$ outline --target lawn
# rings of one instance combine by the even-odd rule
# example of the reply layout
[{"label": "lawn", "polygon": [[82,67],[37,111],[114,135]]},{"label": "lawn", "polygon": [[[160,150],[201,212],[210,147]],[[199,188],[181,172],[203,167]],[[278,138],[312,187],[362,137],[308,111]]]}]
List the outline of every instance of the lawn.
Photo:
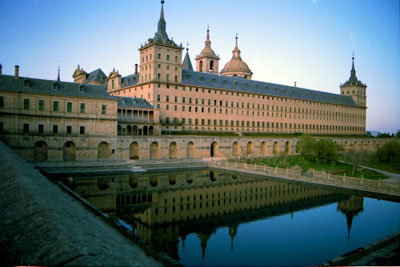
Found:
[{"label": "lawn", "polygon": [[[321,164],[311,160],[308,160],[304,157],[300,155],[296,155],[292,156],[278,156],[270,158],[256,159],[249,159],[241,160],[241,162],[245,162],[249,164],[266,165],[272,167],[278,166],[280,168],[293,167],[297,165],[302,168],[303,171],[307,171],[311,168],[315,170],[321,170],[328,171],[336,175],[342,175],[346,172],[346,176],[352,176],[352,166],[348,164],[337,162],[334,164]],[[361,178],[362,174],[365,179],[384,179],[389,178],[382,174],[376,172],[359,167],[355,172],[354,177]]]},{"label": "lawn", "polygon": [[382,170],[393,173],[400,174],[400,165],[393,164],[395,165],[390,166],[390,164],[386,162],[380,162],[375,155],[371,155],[365,159],[362,163],[362,165],[373,168]]}]

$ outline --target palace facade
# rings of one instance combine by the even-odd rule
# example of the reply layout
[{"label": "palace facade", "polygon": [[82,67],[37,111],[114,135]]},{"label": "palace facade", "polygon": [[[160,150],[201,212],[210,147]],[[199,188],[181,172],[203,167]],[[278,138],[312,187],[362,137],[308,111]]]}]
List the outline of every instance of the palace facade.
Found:
[{"label": "palace facade", "polygon": [[[100,68],[88,73],[78,65],[73,74],[74,83],[60,81],[59,72],[56,80],[46,80],[19,76],[19,66],[15,66],[15,75],[4,75],[0,63],[0,139],[26,159],[36,161],[56,160],[61,161],[108,159],[165,159],[269,155],[283,152],[289,154],[294,152],[297,138],[251,137],[241,138],[242,134],[291,133],[329,134],[346,137],[334,140],[346,149],[363,150],[375,150],[383,141],[363,140],[366,123],[366,85],[357,78],[353,59],[350,77],[345,83],[340,85],[340,95],[301,88],[252,80],[253,72],[242,59],[237,37],[231,60],[220,70],[220,59],[211,46],[210,33],[208,29],[204,48],[195,58],[196,71],[193,67],[187,48],[183,58],[184,48],[168,37],[162,4],[157,33],[140,47],[140,63],[135,65],[135,72],[124,77],[115,69],[107,76]],[[213,133],[208,137],[186,135],[195,132],[206,132]],[[233,137],[218,137],[217,132],[238,133]],[[165,136],[175,133],[186,136]],[[353,135],[361,136],[352,140]]]},{"label": "palace facade", "polygon": [[[196,71],[192,66],[188,50],[182,62],[183,45],[178,45],[168,37],[164,15],[163,4],[156,34],[139,48],[140,54],[139,72],[123,77],[115,70],[108,76],[107,91],[112,95],[144,98],[160,111],[160,122],[162,131],[196,131],[262,133],[299,133],[357,135],[366,134],[366,86],[356,76],[353,57],[350,79],[340,86],[340,94],[335,94],[289,86],[251,80],[252,72],[246,63],[242,60],[237,37],[231,60],[219,71],[219,57],[211,47],[210,35],[208,29],[204,48],[196,58]],[[83,81],[78,77],[74,76],[76,82]]]}]

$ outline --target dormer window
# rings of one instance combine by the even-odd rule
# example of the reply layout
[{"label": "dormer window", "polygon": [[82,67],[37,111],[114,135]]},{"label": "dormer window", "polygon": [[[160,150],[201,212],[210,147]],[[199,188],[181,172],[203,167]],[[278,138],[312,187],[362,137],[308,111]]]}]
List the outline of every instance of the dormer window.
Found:
[{"label": "dormer window", "polygon": [[84,92],[84,85],[80,85],[79,88],[81,93]]},{"label": "dormer window", "polygon": [[30,81],[28,79],[24,79],[24,85],[25,87],[29,87],[30,85]]},{"label": "dormer window", "polygon": [[235,80],[234,85],[237,86],[238,84],[237,80],[236,82]]},{"label": "dormer window", "polygon": [[204,79],[203,75],[202,77],[201,75],[199,79],[201,80],[199,81],[201,81],[205,80]]},{"label": "dormer window", "polygon": [[210,80],[214,83],[215,82],[215,78],[213,78]]},{"label": "dormer window", "polygon": [[258,85],[255,85],[255,88],[258,89]]},{"label": "dormer window", "polygon": [[59,89],[59,83],[55,82],[53,82],[53,88],[54,90]]},{"label": "dormer window", "polygon": [[246,83],[245,86],[246,89],[248,87],[248,83]]}]

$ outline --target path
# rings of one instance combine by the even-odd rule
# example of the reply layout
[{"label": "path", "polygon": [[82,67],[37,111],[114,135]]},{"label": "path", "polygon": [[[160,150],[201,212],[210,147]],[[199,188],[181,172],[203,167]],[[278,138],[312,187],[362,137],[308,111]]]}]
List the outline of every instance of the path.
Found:
[{"label": "path", "polygon": [[385,171],[378,169],[373,168],[361,165],[360,167],[370,170],[375,171],[381,173],[390,177],[390,179],[386,179],[385,182],[396,183],[400,182],[400,174],[397,174]]}]

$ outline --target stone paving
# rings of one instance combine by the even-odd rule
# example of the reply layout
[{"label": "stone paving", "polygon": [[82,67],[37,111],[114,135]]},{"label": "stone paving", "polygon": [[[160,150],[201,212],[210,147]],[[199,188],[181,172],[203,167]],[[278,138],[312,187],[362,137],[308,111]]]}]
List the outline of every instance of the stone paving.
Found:
[{"label": "stone paving", "polygon": [[141,248],[97,216],[89,211],[76,200],[47,179],[1,142],[0,143],[0,185],[1,195],[0,208],[1,212],[0,223],[0,264],[5,265],[45,265],[88,266],[158,266],[163,265],[146,254]]}]

